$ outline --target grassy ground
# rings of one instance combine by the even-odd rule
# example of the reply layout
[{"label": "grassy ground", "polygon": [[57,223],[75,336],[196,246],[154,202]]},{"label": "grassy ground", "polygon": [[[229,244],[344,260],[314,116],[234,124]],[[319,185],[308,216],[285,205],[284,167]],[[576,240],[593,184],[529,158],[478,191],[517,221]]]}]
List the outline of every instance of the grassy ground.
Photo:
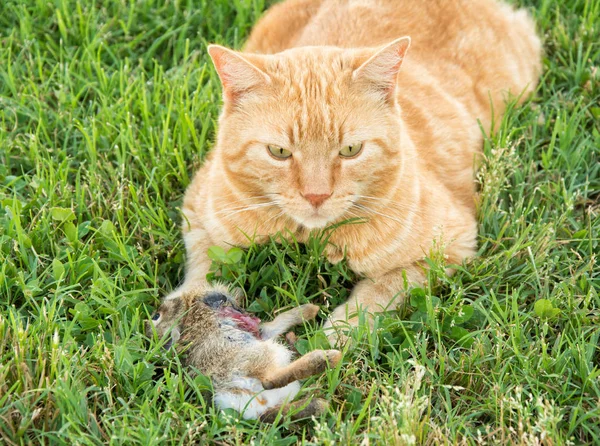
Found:
[{"label": "grassy ground", "polygon": [[[276,427],[238,420],[234,413],[218,414],[207,397],[208,380],[190,374],[155,344],[146,345],[140,323],[183,277],[184,250],[178,227],[182,192],[212,144],[220,100],[220,85],[204,51],[207,41],[239,46],[266,6],[263,0],[128,1],[122,0],[2,0],[0,12],[0,443],[155,444],[197,442],[227,444],[292,444],[303,441],[321,444],[489,443],[556,444],[600,443],[600,270],[598,266],[600,222],[599,192],[600,188],[600,0],[545,0],[527,2],[545,39],[545,71],[536,99],[509,112],[499,130],[485,144],[486,161],[478,176],[481,187],[479,257],[448,279],[439,260],[433,259],[429,286],[412,294],[409,306],[399,314],[381,315],[376,334],[358,333],[359,340],[345,353],[343,366],[305,384],[303,394],[317,393],[333,402],[329,415],[295,426],[284,420]],[[268,317],[281,308],[310,300],[329,308],[347,297],[353,278],[345,265],[331,266],[319,257],[323,242],[317,239],[306,247],[274,244],[223,258],[216,265],[228,280],[237,282],[248,291],[250,309]],[[318,323],[299,331],[301,352],[325,343]]]}]

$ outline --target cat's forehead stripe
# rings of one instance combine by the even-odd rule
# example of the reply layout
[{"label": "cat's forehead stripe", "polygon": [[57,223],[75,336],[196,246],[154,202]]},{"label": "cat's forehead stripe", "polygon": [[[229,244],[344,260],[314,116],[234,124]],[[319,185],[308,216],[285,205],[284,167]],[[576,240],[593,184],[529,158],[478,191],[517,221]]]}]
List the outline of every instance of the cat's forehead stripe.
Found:
[{"label": "cat's forehead stripe", "polygon": [[335,105],[341,102],[342,86],[346,78],[350,76],[350,71],[344,69],[344,64],[339,55],[332,57],[309,57],[304,60],[301,68],[289,57],[279,59],[275,65],[276,69],[274,73],[269,73],[281,86],[280,92],[287,97],[285,103],[294,108],[293,121],[289,126],[287,134],[292,144],[296,145],[311,139],[334,141],[341,140],[340,132],[341,123]]}]

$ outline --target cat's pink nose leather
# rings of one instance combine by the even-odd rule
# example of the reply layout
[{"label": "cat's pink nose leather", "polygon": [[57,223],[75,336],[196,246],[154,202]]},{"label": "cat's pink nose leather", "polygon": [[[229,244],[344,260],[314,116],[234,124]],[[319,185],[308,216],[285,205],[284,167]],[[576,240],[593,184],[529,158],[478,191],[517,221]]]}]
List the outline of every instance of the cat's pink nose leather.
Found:
[{"label": "cat's pink nose leather", "polygon": [[331,192],[330,194],[309,194],[303,195],[305,199],[307,199],[314,207],[318,207],[326,200],[331,196]]}]

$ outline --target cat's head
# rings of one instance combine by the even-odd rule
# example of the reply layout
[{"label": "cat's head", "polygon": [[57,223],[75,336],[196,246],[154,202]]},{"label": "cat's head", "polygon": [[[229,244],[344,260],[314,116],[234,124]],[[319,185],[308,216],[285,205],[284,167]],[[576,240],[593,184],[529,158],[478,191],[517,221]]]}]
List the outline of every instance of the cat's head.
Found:
[{"label": "cat's head", "polygon": [[273,55],[263,55],[240,53],[215,45],[208,48],[223,85],[224,107],[220,120],[217,154],[221,159],[229,182],[248,197],[256,197],[256,203],[270,200],[278,210],[306,228],[321,228],[331,223],[361,214],[359,200],[375,200],[392,187],[402,162],[400,150],[400,111],[395,99],[396,77],[410,43],[410,38],[401,38],[381,48],[345,49],[330,47],[299,47]]}]

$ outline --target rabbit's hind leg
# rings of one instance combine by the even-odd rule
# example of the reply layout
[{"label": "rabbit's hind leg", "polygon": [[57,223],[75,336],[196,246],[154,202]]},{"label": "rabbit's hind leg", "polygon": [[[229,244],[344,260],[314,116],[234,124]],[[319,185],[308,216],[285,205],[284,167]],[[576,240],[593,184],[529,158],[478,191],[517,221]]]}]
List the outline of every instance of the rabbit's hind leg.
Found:
[{"label": "rabbit's hind leg", "polygon": [[293,421],[313,416],[318,417],[327,411],[329,404],[326,400],[319,398],[307,398],[287,404],[281,405],[268,410],[260,416],[260,421],[267,423],[271,423],[275,422],[279,413],[283,417],[290,414],[292,422]]},{"label": "rabbit's hind leg", "polygon": [[285,367],[278,368],[271,372],[262,380],[262,384],[265,389],[270,389],[283,387],[294,381],[304,379],[316,374],[324,372],[328,366],[335,367],[341,359],[342,355],[338,350],[314,350],[301,357]]}]

